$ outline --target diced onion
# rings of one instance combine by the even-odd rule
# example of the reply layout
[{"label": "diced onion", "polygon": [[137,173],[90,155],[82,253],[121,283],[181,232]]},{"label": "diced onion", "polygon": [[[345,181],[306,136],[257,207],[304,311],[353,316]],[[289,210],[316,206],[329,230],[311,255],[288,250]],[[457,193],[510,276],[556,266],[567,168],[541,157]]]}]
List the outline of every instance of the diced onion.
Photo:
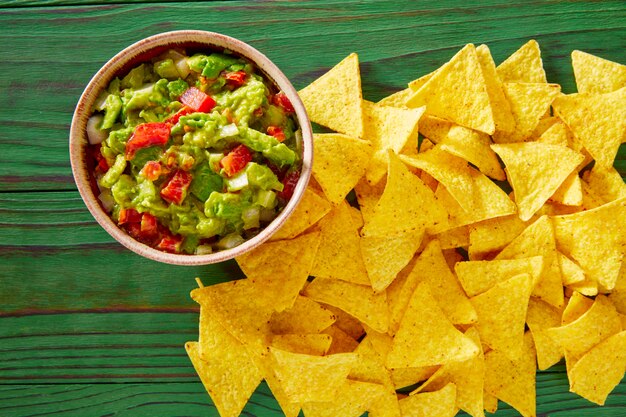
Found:
[{"label": "diced onion", "polygon": [[276,216],[276,213],[274,209],[270,209],[264,208],[260,210],[260,212],[259,217],[261,221],[268,222],[272,221]]},{"label": "diced onion", "polygon": [[109,213],[112,211],[115,204],[115,201],[110,191],[108,190],[101,192],[101,193],[98,197],[105,211]]},{"label": "diced onion", "polygon": [[189,75],[190,71],[190,69],[188,65],[185,57],[173,61],[175,62],[175,64],[176,68],[181,78],[184,79]]},{"label": "diced onion", "polygon": [[230,249],[243,243],[244,241],[243,237],[238,234],[234,233],[225,236],[220,240],[216,243],[217,248],[224,250],[226,249]]},{"label": "diced onion", "polygon": [[238,134],[239,130],[236,124],[232,123],[230,124],[225,126],[221,128],[219,135],[222,139],[223,138],[234,136]]},{"label": "diced onion", "polygon": [[248,184],[248,178],[245,170],[235,176],[231,178],[226,180],[228,192],[238,191],[249,185]]},{"label": "diced onion", "polygon": [[257,200],[258,204],[259,204],[265,208],[273,208],[275,205],[276,195],[273,191],[269,190],[265,191],[266,190],[259,190],[257,196]]},{"label": "diced onion", "polygon": [[91,145],[99,144],[107,138],[108,134],[106,130],[101,130],[100,127],[102,123],[103,119],[103,115],[99,114],[95,114],[88,119],[86,128],[88,140]]},{"label": "diced onion", "polygon": [[260,210],[258,206],[254,206],[247,209],[242,212],[242,219],[244,223],[244,228],[245,230],[257,228],[260,226],[259,218],[260,216]]},{"label": "diced onion", "polygon": [[211,245],[200,245],[196,247],[195,253],[196,255],[200,255],[211,254],[213,251],[213,249]]}]

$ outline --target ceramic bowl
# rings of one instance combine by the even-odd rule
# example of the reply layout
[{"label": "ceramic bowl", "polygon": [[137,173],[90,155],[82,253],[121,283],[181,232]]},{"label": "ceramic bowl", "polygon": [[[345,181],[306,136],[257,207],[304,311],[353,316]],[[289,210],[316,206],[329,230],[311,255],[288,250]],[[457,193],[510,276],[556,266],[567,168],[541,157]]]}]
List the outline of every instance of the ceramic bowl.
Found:
[{"label": "ceramic bowl", "polygon": [[[76,107],[71,124],[69,143],[72,172],[80,194],[90,212],[98,223],[117,241],[137,254],[155,261],[180,265],[201,265],[221,262],[243,254],[255,248],[273,235],[294,211],[302,196],[310,178],[313,154],[311,126],[305,109],[295,89],[282,71],[262,53],[244,42],[222,34],[204,31],[186,30],[163,33],[148,37],[131,45],[114,56],[93,76],[81,96]],[[172,48],[178,48],[195,50],[220,51],[225,49],[251,61],[279,90],[283,91],[292,103],[302,134],[302,162],[301,175],[291,199],[281,213],[266,227],[254,237],[233,248],[209,254],[197,255],[174,254],[157,250],[134,239],[118,226],[102,207],[92,187],[93,182],[92,175],[88,168],[86,125],[97,97],[116,76],[122,76],[135,66],[152,58]]]}]

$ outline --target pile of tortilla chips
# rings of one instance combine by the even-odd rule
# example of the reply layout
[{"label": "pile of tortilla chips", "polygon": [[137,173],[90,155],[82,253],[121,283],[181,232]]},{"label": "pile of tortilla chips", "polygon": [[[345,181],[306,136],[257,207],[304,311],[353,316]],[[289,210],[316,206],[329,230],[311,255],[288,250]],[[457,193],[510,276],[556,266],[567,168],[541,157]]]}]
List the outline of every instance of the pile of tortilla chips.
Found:
[{"label": "pile of tortilla chips", "polygon": [[626,364],[626,185],[612,164],[626,135],[626,67],[579,51],[571,54],[579,93],[564,95],[557,84],[547,83],[537,42],[531,40],[497,67],[487,46],[467,45],[440,68],[409,83],[408,88],[375,103],[363,99],[357,54],[352,54],[299,93],[313,121],[337,132],[315,135],[313,180],[294,214],[271,241],[236,260],[248,278],[193,290],[191,297],[201,305],[199,342],[186,345],[191,360],[222,417],[238,416],[260,382],[265,380],[287,417],[296,417],[301,409],[306,417],[357,417],[368,411],[370,417],[454,416],[460,409],[475,417],[495,412],[501,399],[527,417],[536,415],[535,374],[565,359],[571,391],[600,405],[623,377]]}]

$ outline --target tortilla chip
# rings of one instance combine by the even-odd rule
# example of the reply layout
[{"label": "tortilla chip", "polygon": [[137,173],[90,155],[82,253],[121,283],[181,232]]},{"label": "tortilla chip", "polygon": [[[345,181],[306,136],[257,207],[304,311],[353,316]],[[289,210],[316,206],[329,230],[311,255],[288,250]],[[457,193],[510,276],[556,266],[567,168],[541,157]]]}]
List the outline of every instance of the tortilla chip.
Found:
[{"label": "tortilla chip", "polygon": [[450,249],[465,247],[469,246],[469,226],[463,226],[455,228],[449,229],[433,236],[439,241],[441,246],[443,250]]},{"label": "tortilla chip", "polygon": [[564,216],[557,216],[553,218],[556,240],[560,250],[579,264],[585,272],[588,279],[597,282],[601,291],[609,291],[614,288],[621,268],[625,253],[626,241],[626,198],[623,198],[591,210]]},{"label": "tortilla chip", "polygon": [[554,230],[548,216],[543,216],[529,226],[506,247],[502,251],[495,259],[513,259],[526,258],[534,256],[544,256],[544,266],[541,279],[535,285],[531,294],[541,299],[556,307],[562,306],[564,300],[563,296],[562,279],[557,254]]},{"label": "tortilla chip", "polygon": [[426,82],[430,80],[437,70],[412,81],[408,83],[408,88],[413,92],[415,92],[422,88],[426,83]]},{"label": "tortilla chip", "polygon": [[327,214],[331,209],[331,204],[323,197],[309,187],[305,191],[302,198],[289,218],[285,222],[277,232],[273,234],[269,241],[275,241],[287,239],[291,239],[301,234],[311,227]]},{"label": "tortilla chip", "polygon": [[[452,126],[459,126],[454,123],[437,117],[426,114],[420,119],[419,128],[419,133],[423,135],[423,136],[436,144],[443,142],[447,136],[449,131]],[[420,153],[428,149],[420,149]]]},{"label": "tortilla chip", "polygon": [[583,175],[583,181],[588,185],[586,189],[600,205],[624,198],[626,197],[626,184],[621,176],[614,167],[602,167],[599,165],[595,165],[592,169],[586,171]]},{"label": "tortilla chip", "polygon": [[364,100],[365,128],[365,139],[369,140],[373,149],[373,154],[366,173],[367,181],[371,184],[377,184],[387,171],[388,159],[388,149],[398,154],[405,150],[410,150],[404,153],[412,154],[417,153],[418,139],[418,122],[424,113],[424,108],[413,109],[382,106]]},{"label": "tortilla chip", "polygon": [[324,304],[323,307],[327,309],[335,315],[336,319],[334,326],[342,331],[351,338],[358,341],[365,332],[365,331],[359,320],[340,309],[336,307],[330,305]]},{"label": "tortilla chip", "polygon": [[515,195],[520,217],[524,221],[529,220],[556,191],[584,158],[582,155],[564,146],[546,144],[537,142],[519,143],[492,145],[493,150],[498,154],[505,164],[507,174]]},{"label": "tortilla chip", "polygon": [[557,255],[560,267],[561,268],[562,280],[564,286],[568,286],[574,284],[582,282],[585,280],[585,276],[584,272],[580,266],[566,256],[559,252],[558,251]]},{"label": "tortilla chip", "polygon": [[387,307],[387,302],[385,293],[375,293],[371,287],[362,285],[355,284],[344,281],[320,278],[317,278],[307,285],[304,291],[304,295],[316,301],[334,306],[357,318],[363,323],[379,331],[384,332],[388,331],[389,321],[389,313]]},{"label": "tortilla chip", "polygon": [[238,417],[251,396],[262,379],[261,371],[248,359],[244,349],[237,349],[237,341],[224,330],[219,335],[215,334],[216,339],[221,341],[213,345],[215,349],[207,359],[201,359],[198,342],[186,342],[185,349],[201,381],[211,398],[220,415],[226,417]]},{"label": "tortilla chip", "polygon": [[361,178],[354,189],[362,216],[365,221],[371,217],[376,205],[383,193],[386,185],[386,178],[381,179],[376,185],[370,185],[365,178]]},{"label": "tortilla chip", "polygon": [[376,350],[372,343],[369,334],[360,342],[358,347],[353,351],[358,355],[358,359],[355,365],[352,369],[349,375],[350,379],[366,382],[376,383],[391,387],[390,371],[384,365],[384,358],[381,353]]},{"label": "tortilla chip", "polygon": [[626,66],[618,63],[607,60],[579,50],[574,50],[571,55],[573,69],[576,81],[577,89],[579,93],[592,93],[597,94],[610,93],[626,86]]},{"label": "tortilla chip", "polygon": [[364,131],[361,82],[358,57],[357,53],[352,53],[330,70],[298,93],[307,110],[308,115],[311,121],[327,127],[338,132],[362,139]]},{"label": "tortilla chip", "polygon": [[582,316],[586,312],[590,309],[593,304],[594,300],[586,297],[579,293],[574,292],[569,299],[567,304],[563,312],[560,324],[564,326],[576,320]]},{"label": "tortilla chip", "polygon": [[[452,361],[461,361],[466,360],[478,354],[479,348],[471,339],[460,332],[452,325],[438,305],[427,283],[421,283],[414,292],[393,340],[392,347],[387,358],[387,366],[393,368],[430,366],[443,364]],[[421,346],[420,350],[414,347]]]},{"label": "tortilla chip", "polygon": [[319,356],[326,355],[329,351],[333,338],[328,334],[286,334],[273,336],[269,346],[275,347],[275,348],[296,353]]},{"label": "tortilla chip", "polygon": [[555,116],[551,116],[549,117],[545,117],[541,119],[532,133],[529,137],[529,140],[537,140],[546,132],[552,127],[556,124],[559,123],[563,124],[559,118]]},{"label": "tortilla chip", "polygon": [[414,92],[415,91],[409,88],[404,89],[385,97],[376,103],[381,106],[387,106],[399,108],[405,108],[405,103],[408,98],[413,95]]},{"label": "tortilla chip", "polygon": [[535,256],[531,257],[508,260],[474,261],[459,262],[455,266],[455,271],[462,286],[468,296],[472,297],[487,291],[492,288],[497,284],[507,280],[517,275],[526,273],[531,276],[533,284],[537,283],[541,277],[544,265],[543,256]]},{"label": "tortilla chip", "polygon": [[570,206],[578,206],[582,205],[583,199],[581,179],[575,169],[563,182],[549,199],[551,201]]},{"label": "tortilla chip", "polygon": [[511,215],[485,220],[475,224],[469,225],[470,241],[468,252],[470,260],[477,260],[502,249],[522,233],[528,225],[528,222],[523,222],[516,213]]},{"label": "tortilla chip", "polygon": [[489,49],[487,45],[483,44],[476,48],[477,55],[483,74],[493,113],[496,131],[510,132],[515,129],[515,121],[511,112],[510,105],[503,91],[502,83],[496,69],[495,63],[492,57]]},{"label": "tortilla chip", "polygon": [[543,67],[539,45],[535,40],[530,40],[510,56],[496,68],[498,76],[503,83],[509,83],[513,82],[522,83],[546,83],[547,79]]},{"label": "tortilla chip", "polygon": [[369,142],[344,135],[328,133],[329,134],[314,134],[314,143],[315,163],[312,168],[312,174],[321,187],[329,201],[334,204],[340,203],[354,187],[365,171],[370,162],[372,151],[372,147]]},{"label": "tortilla chip", "polygon": [[562,359],[563,355],[560,345],[551,338],[546,329],[559,326],[561,322],[562,311],[538,299],[531,297],[528,307],[526,319],[527,324],[532,334],[537,354],[538,369],[545,370],[558,363]]},{"label": "tortilla chip", "polygon": [[524,338],[522,353],[517,359],[512,360],[503,353],[497,350],[493,350],[485,354],[485,390],[497,398],[512,406],[524,417],[536,417],[536,373],[535,350],[530,332],[527,332]]},{"label": "tortilla chip", "polygon": [[497,411],[498,407],[498,399],[494,396],[485,391],[484,390],[483,397],[484,407],[485,411],[489,412],[490,413],[494,413]]},{"label": "tortilla chip", "polygon": [[[353,353],[346,353],[324,356],[317,356],[288,352],[273,347],[269,347],[275,372],[278,379],[286,395],[292,402],[301,404],[309,402],[330,402],[336,398],[338,391],[345,382],[350,371],[357,359],[357,355]],[[306,378],[301,377],[306,374]]]},{"label": "tortilla chip", "polygon": [[594,296],[598,294],[598,286],[597,282],[591,280],[585,279],[583,281],[571,284],[567,288],[567,290],[580,292],[582,294],[588,296]]},{"label": "tortilla chip", "polygon": [[390,369],[391,378],[394,386],[397,390],[412,386],[431,377],[440,367],[438,366],[428,366],[424,367],[414,367]]},{"label": "tortilla chip", "polygon": [[324,334],[331,336],[332,342],[327,354],[346,353],[352,352],[356,349],[359,344],[357,341],[347,334],[337,326],[334,324],[323,331]]},{"label": "tortilla chip", "polygon": [[517,359],[522,353],[526,312],[532,286],[532,277],[528,274],[521,274],[497,284],[487,291],[470,299],[478,315],[478,321],[476,326],[480,334],[480,341],[495,350],[499,350],[511,359]]},{"label": "tortilla chip", "polygon": [[571,369],[568,373],[570,384],[570,391],[575,393],[599,405],[603,405],[607,397],[614,388],[619,384],[623,377],[626,366],[626,331],[623,331],[608,338],[593,348],[578,361]]},{"label": "tortilla chip", "polygon": [[[543,132],[535,141],[538,142],[548,144],[565,146],[569,146],[570,141],[568,137],[569,135],[569,130],[565,124],[557,118],[549,118],[551,123],[552,123],[550,127]],[[537,128],[534,129],[537,131]]]},{"label": "tortilla chip", "polygon": [[553,106],[556,112],[570,128],[573,133],[581,142],[595,160],[597,164],[603,167],[608,167],[612,166],[619,147],[624,137],[626,129],[626,87],[610,93],[602,94],[584,94],[566,95],[556,98]]},{"label": "tortilla chip", "polygon": [[310,402],[302,405],[302,410],[307,417],[335,417],[339,416],[346,417],[360,417],[370,406],[374,402],[384,393],[384,388],[382,385],[356,381],[346,380],[342,386],[338,390],[337,396],[333,401],[327,402]]},{"label": "tortilla chip", "polygon": [[560,86],[557,84],[535,83],[504,83],[504,92],[510,104],[516,127],[514,131],[510,132],[502,132],[496,131],[493,136],[494,143],[509,143],[518,142],[529,139],[540,120],[550,108],[550,106],[560,92]]},{"label": "tortilla chip", "polygon": [[495,124],[491,104],[482,70],[474,45],[468,44],[447,63],[437,70],[431,78],[411,97],[406,102],[407,107],[415,108],[427,105],[426,114],[439,117],[463,126],[489,134],[494,134]]},{"label": "tortilla chip", "polygon": [[313,333],[319,333],[330,326],[335,322],[336,318],[333,312],[327,309],[312,299],[298,295],[293,306],[289,309],[272,314],[269,327],[273,334],[291,334],[298,333],[302,334]]},{"label": "tortilla chip", "polygon": [[437,391],[412,394],[404,398],[399,401],[401,411],[403,416],[420,417],[430,417],[434,416],[443,417],[452,417],[456,415],[458,411],[455,401],[457,393],[456,386],[451,383]]}]

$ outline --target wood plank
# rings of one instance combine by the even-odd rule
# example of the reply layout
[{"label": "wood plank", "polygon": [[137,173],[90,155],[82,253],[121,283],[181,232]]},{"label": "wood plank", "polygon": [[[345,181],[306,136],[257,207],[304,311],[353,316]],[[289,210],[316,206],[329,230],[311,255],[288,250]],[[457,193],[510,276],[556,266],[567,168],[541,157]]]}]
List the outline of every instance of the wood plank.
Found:
[{"label": "wood plank", "polygon": [[[400,0],[395,2],[285,1],[252,4],[243,2],[133,4],[75,7],[0,8],[1,42],[12,47],[0,51],[0,90],[9,93],[0,97],[0,107],[12,111],[0,113],[0,146],[5,150],[0,156],[0,190],[69,190],[74,188],[67,158],[67,132],[75,103],[88,80],[107,59],[129,44],[151,34],[176,29],[209,29],[237,37],[252,44],[273,59],[299,89],[354,50],[361,54],[365,98],[376,100],[402,87],[409,81],[438,67],[467,42],[488,43],[497,61],[502,60],[530,37],[540,41],[549,81],[561,83],[565,92],[574,91],[569,54],[574,49],[582,49],[619,62],[626,62],[626,52],[620,39],[626,38],[626,10],[622,1],[587,2],[516,2],[508,4],[494,0],[466,3],[450,0],[431,2]],[[626,154],[623,147],[617,165],[624,174]],[[24,68],[28,68],[28,77],[24,78]],[[140,14],[143,24],[136,24]]]}]

